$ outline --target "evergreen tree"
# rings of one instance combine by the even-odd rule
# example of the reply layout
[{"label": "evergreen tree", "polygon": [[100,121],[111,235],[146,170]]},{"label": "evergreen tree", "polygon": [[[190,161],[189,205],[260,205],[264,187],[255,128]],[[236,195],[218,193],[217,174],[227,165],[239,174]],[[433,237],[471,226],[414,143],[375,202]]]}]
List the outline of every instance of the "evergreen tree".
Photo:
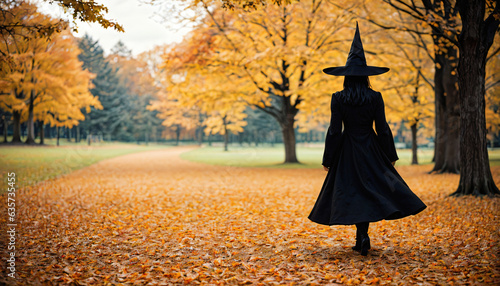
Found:
[{"label": "evergreen tree", "polygon": [[127,134],[131,128],[132,123],[130,119],[129,112],[132,108],[131,102],[125,88],[120,85],[120,80],[117,71],[105,57],[103,51],[98,42],[86,34],[79,42],[79,46],[82,52],[78,58],[84,63],[83,67],[96,75],[92,82],[94,86],[91,91],[93,95],[98,97],[103,107],[102,110],[91,109],[90,112],[85,114],[86,118],[80,125],[84,135],[101,135],[108,140],[126,140],[131,138]]}]

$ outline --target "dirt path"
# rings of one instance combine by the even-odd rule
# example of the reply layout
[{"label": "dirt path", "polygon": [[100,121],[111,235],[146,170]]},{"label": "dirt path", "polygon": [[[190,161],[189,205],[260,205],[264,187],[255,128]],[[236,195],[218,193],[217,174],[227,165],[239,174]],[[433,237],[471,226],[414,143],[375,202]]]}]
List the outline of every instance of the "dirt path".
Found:
[{"label": "dirt path", "polygon": [[[416,217],[389,222],[383,221],[372,225],[370,229],[373,251],[365,258],[349,249],[355,237],[352,226],[323,227],[306,220],[326,174],[322,170],[300,169],[271,169],[218,167],[184,161],[178,156],[190,148],[182,147],[132,154],[106,160],[59,178],[41,183],[18,194],[18,234],[16,258],[17,279],[1,278],[11,284],[25,285],[78,283],[99,285],[110,283],[165,285],[184,283],[218,284],[327,283],[423,283],[492,283],[499,282],[498,259],[499,199],[485,200],[471,198],[459,199],[445,197],[458,184],[458,175],[426,175],[426,167],[406,167],[399,169],[407,182],[430,208]],[[500,173],[497,167],[494,172],[498,182]]]}]

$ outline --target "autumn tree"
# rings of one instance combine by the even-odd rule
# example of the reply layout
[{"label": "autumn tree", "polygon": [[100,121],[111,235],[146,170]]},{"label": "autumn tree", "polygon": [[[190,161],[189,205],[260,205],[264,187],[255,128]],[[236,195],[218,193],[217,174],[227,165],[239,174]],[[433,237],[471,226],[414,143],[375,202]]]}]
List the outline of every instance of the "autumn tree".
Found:
[{"label": "autumn tree", "polygon": [[339,14],[329,2],[314,0],[280,6],[270,5],[254,11],[245,11],[245,7],[236,7],[231,11],[225,10],[207,1],[200,1],[197,8],[204,10],[207,16],[204,21],[209,33],[215,34],[217,45],[212,54],[213,65],[221,67],[230,81],[245,82],[244,86],[234,85],[233,90],[243,92],[243,101],[260,109],[273,117],[281,127],[285,149],[285,162],[290,163],[297,162],[295,129],[298,111],[309,112],[316,108],[314,103],[319,98],[328,98],[333,90],[324,84],[328,79],[320,71],[327,65],[343,64],[337,56],[340,45],[347,41],[348,36],[344,37],[343,32],[349,33],[342,29],[352,19],[347,13]]},{"label": "autumn tree", "polygon": [[[164,55],[165,60],[163,65],[162,84],[163,90],[157,100],[152,102],[150,109],[160,111],[159,117],[163,120],[164,125],[176,128],[178,143],[180,132],[180,127],[190,130],[201,130],[202,126],[206,135],[219,134],[224,136],[224,148],[227,150],[229,132],[243,132],[242,126],[246,125],[243,112],[245,105],[243,101],[238,98],[238,92],[234,92],[231,87],[235,83],[227,80],[226,76],[208,66],[204,69],[199,69],[201,64],[208,65],[207,58],[212,47],[214,38],[208,34],[200,37],[194,32],[184,42],[170,48]],[[202,134],[197,133],[199,141]]]},{"label": "autumn tree", "polygon": [[133,136],[138,143],[141,137],[148,144],[151,135],[154,131],[155,127],[159,125],[160,121],[156,116],[157,112],[148,110],[147,107],[152,100],[156,99],[159,88],[153,77],[153,71],[142,54],[137,57],[133,57],[131,51],[125,46],[123,42],[119,41],[112,49],[110,54],[107,59],[117,71],[119,79],[119,85],[125,88],[124,92],[127,94],[127,98],[130,102],[131,109],[128,111],[127,130]]},{"label": "autumn tree", "polygon": [[432,130],[434,114],[433,98],[430,96],[432,92],[432,85],[427,84],[430,71],[430,60],[420,52],[420,47],[414,45],[412,39],[407,36],[409,35],[399,34],[404,37],[397,38],[397,35],[386,35],[390,40],[385,44],[380,44],[376,46],[383,51],[389,47],[390,52],[386,50],[383,56],[385,60],[391,63],[391,73],[387,75],[386,83],[383,89],[386,99],[387,117],[390,122],[399,121],[408,126],[411,131],[411,136],[412,164],[418,164],[417,148],[418,130],[423,127]]},{"label": "autumn tree", "polygon": [[[447,1],[441,0],[431,1],[421,0],[421,6],[412,1],[394,0],[383,0],[395,9],[413,17],[430,28],[434,43],[436,70],[434,79],[436,98],[436,135],[435,166],[434,171],[453,171],[460,169],[461,179],[459,187],[455,194],[467,194],[482,195],[499,193],[491,178],[488,156],[486,148],[486,130],[484,102],[485,88],[485,69],[487,60],[492,58],[500,49],[493,50],[488,54],[498,28],[499,8],[498,1],[481,1],[472,3],[465,1]],[[412,27],[403,28],[412,32]]]},{"label": "autumn tree", "polygon": [[[62,124],[71,125],[77,125],[78,121],[83,119],[79,109],[92,106],[99,107],[99,102],[88,91],[92,74],[82,70],[81,63],[78,59],[79,50],[68,30],[54,34],[51,41],[41,38],[32,37],[24,41],[18,41],[19,39],[6,39],[11,46],[4,48],[15,52],[12,55],[12,64],[4,64],[2,75],[5,85],[1,86],[6,94],[0,98],[4,107],[13,112],[14,116],[14,133],[13,142],[20,142],[19,128],[22,117],[27,121],[28,131],[26,143],[30,144],[34,143],[34,123],[36,119],[41,120],[42,125],[51,118],[60,117],[64,119]],[[37,12],[36,6],[29,4],[20,5],[16,17],[33,24],[50,22],[54,19]]]},{"label": "autumn tree", "polygon": [[[490,53],[486,71],[486,109],[485,114],[488,133],[488,139],[491,144],[491,147],[496,147],[500,145],[500,54],[490,55],[494,53]],[[496,38],[494,43],[491,49],[495,50],[500,48],[500,38]]]},{"label": "autumn tree", "polygon": [[492,45],[500,23],[500,1],[470,0],[472,1],[457,0],[456,4],[462,20],[462,29],[458,38],[459,50],[460,55],[458,69],[459,79],[461,123],[460,136],[460,147],[461,173],[459,186],[454,195],[473,195],[477,196],[488,195],[496,195],[500,193],[492,177],[489,162],[486,140],[485,101],[486,62],[489,50]]},{"label": "autumn tree", "polygon": [[200,99],[196,97],[186,95],[191,91],[190,87],[190,83],[183,80],[184,74],[183,67],[188,67],[190,59],[189,54],[193,51],[187,43],[182,43],[177,46],[169,47],[164,47],[156,51],[156,55],[150,55],[150,63],[155,66],[158,84],[160,85],[160,90],[156,99],[151,101],[147,109],[151,111],[157,111],[157,117],[162,120],[162,125],[174,130],[176,145],[179,144],[181,133],[183,129],[188,131],[195,130],[201,127],[204,117],[199,106],[200,104]]},{"label": "autumn tree", "polygon": [[[0,4],[0,34],[4,37],[10,37],[13,39],[30,37],[43,38],[49,37],[55,33],[59,33],[68,27],[68,23],[60,18],[56,21],[41,23],[28,22],[24,20],[16,19],[14,16],[16,10],[28,3],[28,1],[20,0],[3,0]],[[73,18],[74,30],[78,29],[75,20],[92,23],[96,22],[105,28],[112,28],[123,32],[123,27],[116,22],[106,19],[105,15],[108,11],[107,7],[98,3],[94,0],[43,0],[50,3],[54,3],[63,8],[64,12]],[[10,51],[6,49],[0,49],[0,59],[6,62],[10,62]]]},{"label": "autumn tree", "polygon": [[228,91],[223,87],[227,85],[227,79],[222,75],[218,75],[219,81],[214,81],[214,77],[212,73],[209,82],[200,80],[197,82],[202,84],[197,88],[197,92],[200,96],[203,103],[200,106],[203,113],[207,115],[203,123],[205,127],[205,134],[221,134],[224,138],[224,151],[228,151],[229,133],[237,134],[244,131],[243,127],[247,125],[245,118],[248,116],[244,113],[246,106],[245,102],[241,99],[241,94],[230,89]]},{"label": "autumn tree", "polygon": [[[435,139],[434,166],[433,171],[440,173],[444,172],[459,173],[459,126],[455,123],[459,120],[458,85],[456,69],[458,62],[456,39],[460,22],[452,2],[444,0],[425,0],[421,1],[393,0],[382,0],[386,5],[382,5],[376,1],[366,1],[362,9],[354,11],[356,16],[364,19],[391,34],[408,33],[414,38],[413,43],[422,49],[423,53],[427,54],[434,63],[435,72],[432,85],[434,89],[435,101]],[[433,47],[429,49],[427,44],[428,38],[432,39]]]}]

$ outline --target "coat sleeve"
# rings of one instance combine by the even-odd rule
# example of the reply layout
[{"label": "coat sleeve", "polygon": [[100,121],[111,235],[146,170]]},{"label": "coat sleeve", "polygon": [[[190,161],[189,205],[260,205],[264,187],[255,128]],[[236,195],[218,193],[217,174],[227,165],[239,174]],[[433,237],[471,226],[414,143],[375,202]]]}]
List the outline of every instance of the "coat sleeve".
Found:
[{"label": "coat sleeve", "polygon": [[331,116],[330,125],[326,134],[325,147],[323,158],[322,165],[326,167],[331,167],[334,161],[335,156],[340,150],[342,131],[342,118],[339,103],[336,98],[336,94],[333,93],[331,103]]},{"label": "coat sleeve", "polygon": [[392,133],[388,124],[386,120],[385,113],[385,107],[382,95],[378,92],[377,101],[375,116],[375,126],[377,134],[377,138],[380,145],[384,152],[391,162],[397,161],[399,159],[396,150]]}]

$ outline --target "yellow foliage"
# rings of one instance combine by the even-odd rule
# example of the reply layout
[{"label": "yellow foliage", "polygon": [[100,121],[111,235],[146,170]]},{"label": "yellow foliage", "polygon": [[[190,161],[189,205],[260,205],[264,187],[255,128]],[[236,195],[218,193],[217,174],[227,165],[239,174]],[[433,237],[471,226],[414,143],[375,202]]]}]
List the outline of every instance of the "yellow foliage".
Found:
[{"label": "yellow foliage", "polygon": [[[82,69],[82,64],[78,59],[79,49],[70,31],[66,30],[60,33],[53,34],[49,42],[46,38],[35,37],[29,34],[14,34],[10,36],[10,41],[4,41],[0,43],[1,49],[16,51],[12,55],[12,64],[5,67],[0,74],[0,88],[3,94],[0,98],[0,107],[8,111],[21,111],[22,120],[26,120],[28,112],[28,105],[33,104],[33,112],[34,118],[52,125],[72,127],[85,118],[80,109],[89,107],[102,108],[98,99],[89,92],[94,75],[87,71]],[[25,3],[12,11],[17,19],[27,25],[42,25],[55,21],[48,16],[38,13],[35,5]],[[31,17],[26,17],[27,13]]]}]

